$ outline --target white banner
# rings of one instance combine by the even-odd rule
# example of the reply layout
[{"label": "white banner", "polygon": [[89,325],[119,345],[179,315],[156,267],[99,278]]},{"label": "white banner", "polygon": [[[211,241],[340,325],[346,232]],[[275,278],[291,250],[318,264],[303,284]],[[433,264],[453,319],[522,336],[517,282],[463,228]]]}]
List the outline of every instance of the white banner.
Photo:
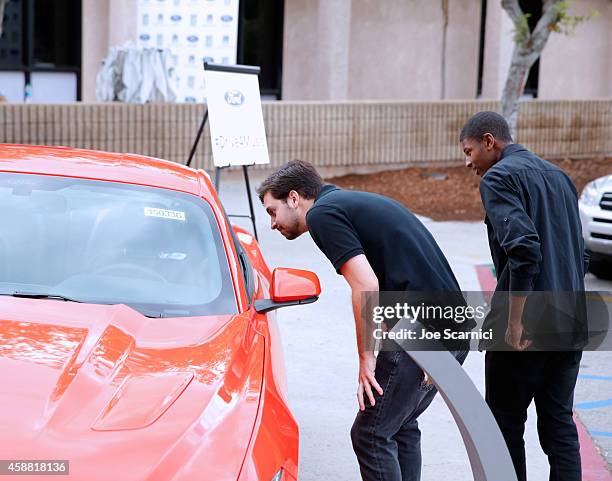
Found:
[{"label": "white banner", "polygon": [[259,164],[269,164],[269,157],[259,89],[258,76],[252,73],[241,73],[212,70],[205,70],[204,74],[206,87],[212,148],[214,163],[216,167]]},{"label": "white banner", "polygon": [[237,53],[237,41],[239,6],[239,0],[138,0],[138,45],[144,47],[167,48],[171,50],[173,63],[178,77],[178,102],[205,102],[206,94],[204,88],[202,69],[203,62],[232,65],[236,63]]}]

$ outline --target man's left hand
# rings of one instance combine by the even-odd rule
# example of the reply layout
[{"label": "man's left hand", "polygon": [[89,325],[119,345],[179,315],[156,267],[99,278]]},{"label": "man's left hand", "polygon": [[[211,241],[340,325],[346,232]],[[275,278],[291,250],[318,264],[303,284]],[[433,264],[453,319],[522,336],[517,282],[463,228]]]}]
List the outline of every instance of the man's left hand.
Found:
[{"label": "man's left hand", "polygon": [[505,342],[515,350],[522,351],[529,347],[533,341],[526,339],[527,332],[522,322],[525,303],[526,303],[526,295],[523,295],[514,293],[510,296],[508,326],[505,337]]},{"label": "man's left hand", "polygon": [[361,411],[365,411],[364,393],[366,394],[371,406],[375,406],[375,398],[372,389],[375,389],[382,397],[383,391],[375,377],[376,358],[372,351],[360,353],[358,388],[357,395],[358,404]]},{"label": "man's left hand", "polygon": [[529,347],[532,343],[532,341],[524,337],[527,333],[522,322],[510,322],[508,326],[506,331],[505,338],[506,343],[515,349],[515,350],[522,351]]}]

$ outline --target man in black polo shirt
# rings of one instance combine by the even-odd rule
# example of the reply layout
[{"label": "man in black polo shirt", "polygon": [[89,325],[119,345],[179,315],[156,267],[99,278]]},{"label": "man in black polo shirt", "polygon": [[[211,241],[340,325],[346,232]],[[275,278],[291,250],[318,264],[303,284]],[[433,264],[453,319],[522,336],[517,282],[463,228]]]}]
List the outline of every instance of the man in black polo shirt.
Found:
[{"label": "man in black polo shirt", "polygon": [[525,454],[523,436],[528,407],[534,399],[537,411],[539,440],[550,464],[550,481],[578,481],[582,478],[577,431],[572,417],[573,395],[581,357],[581,349],[586,344],[587,336],[584,284],[586,266],[576,190],[570,178],[556,166],[539,158],[521,145],[513,143],[508,125],[502,116],[494,112],[480,112],[467,121],[460,135],[461,148],[466,156],[466,165],[481,177],[480,192],[485,209],[490,248],[498,279],[491,310],[482,329],[494,329],[493,342],[480,345],[487,350],[485,359],[486,399],[506,440],[519,480],[526,481]]},{"label": "man in black polo shirt", "polygon": [[[258,189],[259,196],[271,218],[271,227],[291,240],[308,231],[317,245],[351,287],[359,357],[359,373],[357,397],[360,410],[352,427],[351,436],[363,479],[369,481],[416,481],[420,479],[421,462],[420,435],[417,418],[429,405],[437,392],[432,384],[425,381],[423,372],[404,351],[398,348],[380,351],[377,357],[366,345],[361,317],[362,292],[411,291],[460,294],[460,288],[447,261],[432,236],[416,216],[396,201],[373,193],[347,191],[325,184],[311,164],[293,160],[266,179]],[[467,355],[467,347],[465,343],[453,353],[461,364]],[[472,327],[469,322],[461,330]]]}]

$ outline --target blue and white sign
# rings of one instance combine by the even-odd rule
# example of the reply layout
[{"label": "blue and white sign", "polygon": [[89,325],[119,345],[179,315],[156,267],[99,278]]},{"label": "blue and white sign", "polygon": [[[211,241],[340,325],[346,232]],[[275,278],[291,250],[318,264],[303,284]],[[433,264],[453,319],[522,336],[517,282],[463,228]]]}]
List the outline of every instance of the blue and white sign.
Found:
[{"label": "blue and white sign", "polygon": [[214,164],[218,167],[259,164],[269,164],[269,159],[265,129],[261,104],[258,76],[250,73],[240,73],[212,70],[205,70],[204,74],[206,85],[210,132]]},{"label": "blue and white sign", "polygon": [[225,101],[230,105],[236,106],[240,106],[244,103],[245,99],[244,95],[240,91],[236,90],[228,90],[225,94]]},{"label": "blue and white sign", "polygon": [[210,63],[237,64],[237,44],[239,0],[138,0],[138,45],[144,47],[166,48],[171,49],[175,70],[179,79],[177,102],[206,102],[206,93],[204,85],[203,59]]}]

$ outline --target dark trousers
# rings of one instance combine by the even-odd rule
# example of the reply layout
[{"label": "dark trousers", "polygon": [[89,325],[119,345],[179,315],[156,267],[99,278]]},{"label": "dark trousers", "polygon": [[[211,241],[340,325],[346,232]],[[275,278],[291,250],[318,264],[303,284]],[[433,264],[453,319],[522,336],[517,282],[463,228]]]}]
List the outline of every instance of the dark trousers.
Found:
[{"label": "dark trousers", "polygon": [[540,444],[550,463],[550,481],[581,481],[581,467],[578,436],[573,419],[573,398],[582,352],[543,352],[487,351],[485,359],[486,401],[494,415],[507,444],[519,481],[526,481],[526,471],[524,441],[523,436],[528,407],[534,399],[537,413],[537,426]]},{"label": "dark trousers", "polygon": [[[423,383],[424,373],[405,351],[381,351],[377,358],[375,376],[383,391],[382,397],[374,390],[375,406],[371,406],[367,397],[365,401],[366,409],[358,413],[351,431],[351,439],[360,467],[361,475],[364,481],[420,481],[421,463],[420,433],[417,418],[431,403],[437,391],[433,385],[427,386]],[[461,364],[469,351],[452,352]]]}]

